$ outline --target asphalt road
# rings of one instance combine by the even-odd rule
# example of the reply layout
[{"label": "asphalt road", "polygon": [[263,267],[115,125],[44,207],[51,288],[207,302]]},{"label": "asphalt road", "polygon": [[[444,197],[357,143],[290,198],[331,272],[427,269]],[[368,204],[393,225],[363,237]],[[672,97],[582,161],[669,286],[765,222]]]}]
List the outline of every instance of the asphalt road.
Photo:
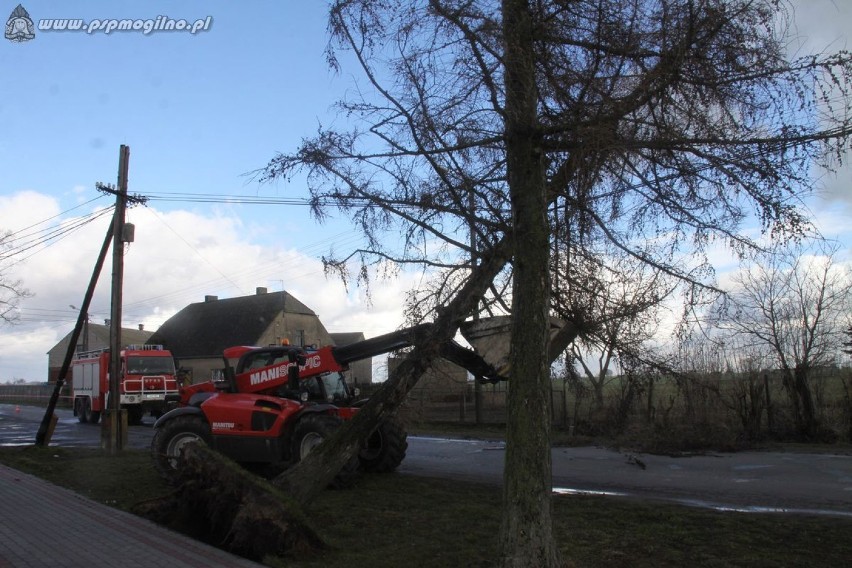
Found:
[{"label": "asphalt road", "polygon": [[[553,448],[553,486],[555,492],[565,494],[597,494],[661,500],[717,509],[757,512],[800,513],[852,517],[852,455],[763,452],[724,453],[685,457],[672,457],[621,452],[599,447]],[[501,483],[505,450],[502,442],[409,438],[409,450],[400,472]]]},{"label": "asphalt road", "polygon": [[[678,458],[643,454],[631,454],[598,447],[553,448],[553,491],[562,494],[588,493],[667,501],[722,510],[780,513],[797,513],[852,517],[852,455],[766,452],[748,452],[705,455]],[[409,437],[409,451],[399,471],[404,473],[501,484],[505,449],[503,442],[418,437]],[[0,446],[32,445],[45,412],[43,408],[0,404]],[[100,442],[100,427],[78,423],[69,410],[59,409],[57,415],[59,419],[49,445],[72,447],[97,447]],[[153,419],[147,417],[142,425],[129,428],[128,447],[142,449],[149,448]]]},{"label": "asphalt road", "polygon": [[[8,446],[31,445],[35,443],[35,439],[45,414],[45,409],[35,406],[0,404],[0,446]],[[58,421],[50,441],[50,446],[75,447],[100,447],[101,425],[80,424],[70,409],[55,409]],[[137,449],[147,449],[150,445],[152,434],[153,417],[145,417],[142,425],[130,427],[128,431],[127,447]]]}]

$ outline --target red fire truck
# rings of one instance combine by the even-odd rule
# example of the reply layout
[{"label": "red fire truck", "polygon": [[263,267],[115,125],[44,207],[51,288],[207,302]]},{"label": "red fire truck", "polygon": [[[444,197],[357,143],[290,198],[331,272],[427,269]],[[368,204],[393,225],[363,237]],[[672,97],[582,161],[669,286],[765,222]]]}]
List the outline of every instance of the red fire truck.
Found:
[{"label": "red fire truck", "polygon": [[[119,386],[121,408],[128,410],[128,424],[139,424],[147,411],[157,418],[166,411],[166,395],[176,395],[179,391],[173,355],[161,345],[128,345],[120,354],[121,367]],[[104,349],[78,353],[72,363],[72,381],[74,414],[81,423],[97,423],[103,411],[109,407],[109,378],[110,350]]]}]

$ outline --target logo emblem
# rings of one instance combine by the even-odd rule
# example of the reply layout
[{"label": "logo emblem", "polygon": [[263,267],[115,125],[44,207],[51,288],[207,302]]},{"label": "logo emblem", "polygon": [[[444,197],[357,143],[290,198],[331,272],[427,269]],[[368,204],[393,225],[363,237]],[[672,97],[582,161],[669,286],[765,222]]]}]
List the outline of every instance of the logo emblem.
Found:
[{"label": "logo emblem", "polygon": [[20,43],[31,40],[35,37],[33,22],[26,10],[19,4],[12,12],[6,23],[5,30],[5,38],[16,43]]}]

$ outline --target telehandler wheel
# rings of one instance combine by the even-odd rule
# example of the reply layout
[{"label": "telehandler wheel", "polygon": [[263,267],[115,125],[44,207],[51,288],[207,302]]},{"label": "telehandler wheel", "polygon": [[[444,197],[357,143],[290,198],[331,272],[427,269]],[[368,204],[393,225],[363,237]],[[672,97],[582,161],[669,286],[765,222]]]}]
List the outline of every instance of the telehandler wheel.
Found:
[{"label": "telehandler wheel", "polygon": [[401,422],[395,418],[389,418],[381,423],[370,435],[364,443],[363,448],[359,454],[360,465],[364,471],[372,473],[385,473],[394,471],[401,463],[405,457],[407,448],[407,433]]},{"label": "telehandler wheel", "polygon": [[199,416],[179,416],[170,420],[157,429],[152,440],[151,451],[155,466],[162,477],[169,481],[174,481],[177,473],[182,449],[188,444],[199,443],[210,444],[210,430],[208,424]]},{"label": "telehandler wheel", "polygon": [[[317,446],[325,439],[331,436],[343,423],[342,419],[336,416],[324,414],[307,414],[300,419],[293,431],[291,453],[291,458],[294,465],[303,459]],[[330,485],[334,488],[344,488],[352,485],[357,474],[359,463],[356,455],[339,472]]]}]

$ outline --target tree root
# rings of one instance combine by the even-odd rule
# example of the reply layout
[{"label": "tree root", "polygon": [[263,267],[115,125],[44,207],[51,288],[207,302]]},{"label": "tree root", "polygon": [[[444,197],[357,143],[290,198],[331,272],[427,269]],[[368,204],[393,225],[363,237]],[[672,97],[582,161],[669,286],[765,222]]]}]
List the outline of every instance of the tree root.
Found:
[{"label": "tree root", "polygon": [[165,497],[141,503],[134,507],[134,512],[161,524],[172,526],[179,524],[205,536],[205,540],[233,553],[259,562],[267,555],[304,558],[329,547],[309,524],[300,506],[271,484],[245,470],[235,463],[202,444],[191,444],[184,449],[176,491]]}]

